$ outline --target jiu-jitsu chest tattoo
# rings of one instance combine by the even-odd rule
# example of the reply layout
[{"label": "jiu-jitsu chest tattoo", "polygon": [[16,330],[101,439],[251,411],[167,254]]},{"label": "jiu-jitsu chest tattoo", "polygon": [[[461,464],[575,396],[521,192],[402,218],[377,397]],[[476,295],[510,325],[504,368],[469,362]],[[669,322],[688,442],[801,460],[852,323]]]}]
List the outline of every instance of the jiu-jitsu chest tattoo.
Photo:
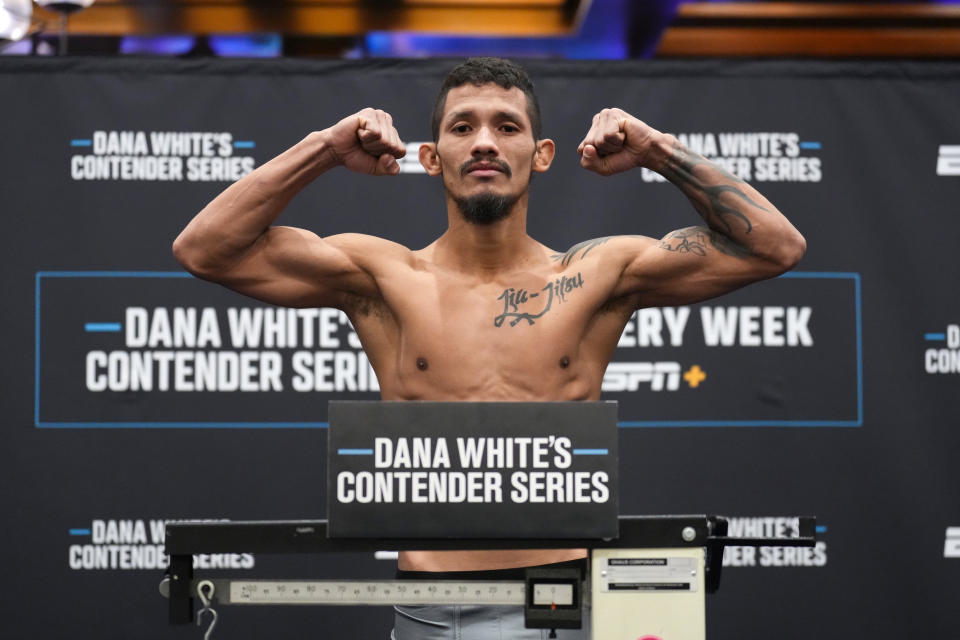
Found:
[{"label": "jiu-jitsu chest tattoo", "polygon": [[502,305],[502,312],[493,319],[495,327],[501,327],[506,323],[512,327],[524,321],[531,325],[557,307],[565,302],[580,289],[585,285],[581,271],[574,276],[562,275],[538,290],[534,291],[523,288],[505,288],[497,299]]}]

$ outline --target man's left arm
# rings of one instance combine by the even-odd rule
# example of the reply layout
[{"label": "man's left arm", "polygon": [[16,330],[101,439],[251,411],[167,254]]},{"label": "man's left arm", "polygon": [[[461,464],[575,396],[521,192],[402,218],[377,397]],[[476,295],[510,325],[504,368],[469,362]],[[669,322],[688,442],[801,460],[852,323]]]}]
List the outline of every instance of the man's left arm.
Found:
[{"label": "man's left arm", "polygon": [[591,128],[578,148],[582,166],[604,176],[642,167],[657,171],[686,194],[705,225],[674,230],[658,241],[644,237],[626,238],[608,244],[610,250],[623,255],[623,270],[613,297],[637,294],[640,307],[690,303],[716,296],[755,281],[776,276],[795,266],[805,251],[805,240],[792,224],[756,189],[708,160],[684,147],[675,137],[658,131],[619,109],[606,109],[595,116]]}]

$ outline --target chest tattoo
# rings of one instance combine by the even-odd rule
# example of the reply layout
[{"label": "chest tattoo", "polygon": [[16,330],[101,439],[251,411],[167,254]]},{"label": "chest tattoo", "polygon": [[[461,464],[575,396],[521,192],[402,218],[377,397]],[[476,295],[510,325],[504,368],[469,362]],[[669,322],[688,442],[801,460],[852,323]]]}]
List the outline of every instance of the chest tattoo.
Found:
[{"label": "chest tattoo", "polygon": [[523,289],[508,288],[496,299],[503,302],[503,312],[494,318],[494,325],[499,328],[509,319],[509,326],[515,326],[522,321],[527,321],[529,325],[534,325],[536,320],[547,314],[554,305],[562,304],[572,292],[583,287],[582,273],[578,272],[576,276],[570,277],[564,275],[547,284],[538,291],[533,292]]}]

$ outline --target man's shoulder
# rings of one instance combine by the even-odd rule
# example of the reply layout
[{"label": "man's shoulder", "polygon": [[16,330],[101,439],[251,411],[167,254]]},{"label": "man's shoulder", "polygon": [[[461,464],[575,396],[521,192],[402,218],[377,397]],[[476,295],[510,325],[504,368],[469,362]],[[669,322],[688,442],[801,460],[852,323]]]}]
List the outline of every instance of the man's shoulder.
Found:
[{"label": "man's shoulder", "polygon": [[417,261],[416,252],[397,242],[377,236],[358,233],[344,233],[324,237],[325,241],[332,246],[346,253],[359,262],[370,265],[382,263],[404,263],[412,266]]},{"label": "man's shoulder", "polygon": [[648,247],[656,241],[648,236],[636,235],[609,235],[585,240],[578,242],[565,251],[551,253],[551,258],[563,267],[577,262],[604,257],[612,257],[626,253],[631,254]]}]

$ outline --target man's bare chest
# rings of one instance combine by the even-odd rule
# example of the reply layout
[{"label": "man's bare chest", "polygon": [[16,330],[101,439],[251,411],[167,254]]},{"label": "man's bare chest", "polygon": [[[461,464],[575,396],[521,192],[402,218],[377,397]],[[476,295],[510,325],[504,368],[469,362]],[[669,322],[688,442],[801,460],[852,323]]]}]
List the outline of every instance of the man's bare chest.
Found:
[{"label": "man's bare chest", "polygon": [[608,286],[589,273],[574,269],[563,272],[521,273],[486,281],[430,271],[415,274],[395,283],[386,281],[382,290],[385,301],[404,333],[434,332],[484,335],[489,340],[523,340],[538,336],[542,339],[556,338],[557,334],[575,333],[586,324],[602,303]]},{"label": "man's bare chest", "polygon": [[[585,397],[602,367],[598,362],[601,350],[586,335],[597,330],[596,317],[610,286],[583,269],[556,273],[519,273],[512,276],[486,282],[428,271],[385,280],[381,286],[384,303],[389,312],[389,331],[379,327],[360,332],[377,370],[385,396],[392,390],[397,398],[430,398],[543,399],[560,396]],[[607,333],[618,333],[615,319]]]}]

